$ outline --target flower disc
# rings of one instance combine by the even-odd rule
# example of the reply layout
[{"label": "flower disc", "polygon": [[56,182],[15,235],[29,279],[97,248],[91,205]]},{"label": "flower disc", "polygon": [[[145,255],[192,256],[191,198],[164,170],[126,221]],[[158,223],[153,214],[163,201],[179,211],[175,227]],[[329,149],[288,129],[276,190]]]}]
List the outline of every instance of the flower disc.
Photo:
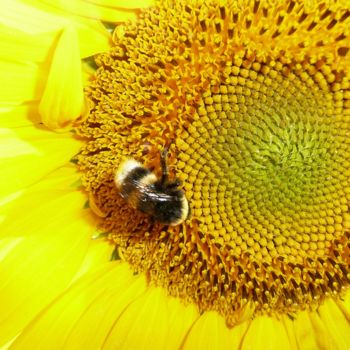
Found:
[{"label": "flower disc", "polygon": [[[184,1],[168,2],[160,1],[157,7],[141,12],[139,22],[115,30],[113,50],[98,57],[96,78],[85,92],[92,106],[89,117],[76,131],[86,139],[86,145],[77,157],[86,189],[90,194],[90,206],[103,218],[101,226],[117,246],[121,257],[130,263],[136,271],[146,273],[151,283],[165,287],[171,294],[197,304],[201,310],[216,310],[226,317],[229,325],[239,322],[247,306],[256,314],[292,313],[304,309],[317,308],[327,295],[336,295],[349,286],[350,276],[349,264],[350,134],[349,48],[350,10],[338,2],[327,6],[316,1],[310,8],[300,1],[278,2],[271,7],[270,1],[248,1],[189,5]],[[164,147],[169,147],[169,163],[171,176],[180,178],[191,208],[191,216],[182,226],[166,227],[153,222],[150,218],[134,210],[119,196],[113,180],[115,170],[126,157],[135,158],[160,175],[159,154]]]}]

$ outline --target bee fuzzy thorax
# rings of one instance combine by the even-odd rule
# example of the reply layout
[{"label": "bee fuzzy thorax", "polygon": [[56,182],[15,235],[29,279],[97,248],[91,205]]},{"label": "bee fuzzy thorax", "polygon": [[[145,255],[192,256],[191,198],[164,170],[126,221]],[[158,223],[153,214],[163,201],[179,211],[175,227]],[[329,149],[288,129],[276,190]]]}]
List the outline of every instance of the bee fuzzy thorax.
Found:
[{"label": "bee fuzzy thorax", "polygon": [[116,172],[114,180],[120,195],[132,207],[152,217],[155,221],[170,225],[178,225],[188,218],[189,208],[188,202],[183,191],[179,188],[180,182],[176,179],[172,181],[168,179],[166,160],[162,157],[162,166],[163,176],[159,180],[156,175],[150,170],[134,159],[130,159],[123,162],[119,167]]}]

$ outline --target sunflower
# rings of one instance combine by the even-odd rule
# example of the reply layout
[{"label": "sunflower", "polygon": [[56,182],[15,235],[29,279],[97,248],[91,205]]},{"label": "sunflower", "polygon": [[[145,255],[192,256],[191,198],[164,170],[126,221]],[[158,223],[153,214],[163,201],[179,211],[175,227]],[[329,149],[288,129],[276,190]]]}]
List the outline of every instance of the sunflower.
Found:
[{"label": "sunflower", "polygon": [[[23,0],[2,2],[0,19],[2,84],[0,90],[2,155],[0,269],[1,282],[0,297],[0,346],[14,349],[350,349],[350,209],[350,144],[348,135],[350,131],[350,7],[347,1],[189,1],[84,1]],[[121,162],[132,157],[161,177],[161,155],[167,149],[170,178],[179,180],[190,207],[190,215],[181,225],[164,225],[136,209],[120,196],[113,177]]]}]

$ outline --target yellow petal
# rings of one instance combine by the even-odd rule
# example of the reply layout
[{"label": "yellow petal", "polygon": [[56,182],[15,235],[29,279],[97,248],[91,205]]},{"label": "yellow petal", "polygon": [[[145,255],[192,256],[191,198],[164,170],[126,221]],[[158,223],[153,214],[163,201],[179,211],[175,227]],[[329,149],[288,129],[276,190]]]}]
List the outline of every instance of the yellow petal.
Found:
[{"label": "yellow petal", "polygon": [[29,35],[36,35],[40,34],[51,35],[51,43],[57,40],[59,33],[68,25],[74,25],[78,33],[81,53],[82,57],[87,57],[102,51],[108,50],[109,44],[109,34],[100,21],[96,21],[78,16],[71,15],[64,11],[46,5],[39,1],[27,0],[20,1],[12,0],[1,0],[1,9],[0,24],[16,31],[20,31]]},{"label": "yellow petal", "polygon": [[[59,223],[62,216],[68,217],[81,211],[86,197],[72,187],[75,173],[69,170],[68,175],[65,170],[62,177],[63,167],[58,171],[54,172],[56,178],[55,181],[50,178],[42,181],[28,190],[12,194],[10,200],[4,199],[1,204],[2,211],[7,207],[5,218],[1,225],[0,234],[2,238],[3,247],[2,252],[5,258],[5,252],[9,253],[12,249],[8,249],[13,245],[13,241],[20,241],[25,237],[50,233],[51,235],[60,234]],[[96,222],[91,220],[90,216],[85,218],[86,225],[98,226]],[[42,217],[47,218],[48,222],[43,222]]]},{"label": "yellow petal", "polygon": [[84,86],[88,85],[93,77],[96,71],[96,69],[94,68],[88,63],[84,61],[82,62],[83,76],[83,82]]},{"label": "yellow petal", "polygon": [[[76,190],[81,187],[80,180],[80,174],[77,173],[76,168],[72,165],[67,165],[69,166],[62,167],[52,172],[29,189],[20,191],[14,192],[5,197],[0,198],[0,213],[1,223],[7,220],[5,226],[7,230],[3,229],[1,236],[6,236],[6,232],[13,236],[19,236],[13,233],[16,230],[9,231],[13,222],[18,222],[18,212],[23,213],[23,207],[24,203],[28,203],[28,208],[33,207],[32,203],[36,203],[35,209],[38,205],[36,197],[39,193],[43,193],[44,204],[50,197],[49,193],[53,193],[53,198],[58,194],[67,193],[67,191]],[[82,201],[86,200],[84,195],[78,205],[82,207]]]},{"label": "yellow petal", "polygon": [[43,84],[44,79],[44,75],[41,73],[39,65],[32,63],[11,61],[11,62],[0,59],[0,73],[1,77],[0,94],[0,99],[1,103],[10,103],[19,104],[23,102],[38,99],[40,95],[40,88]]},{"label": "yellow petal", "polygon": [[0,114],[1,126],[5,128],[16,128],[20,127],[33,126],[33,122],[37,124],[39,120],[38,116],[37,105],[34,103],[27,103],[19,105],[5,105],[0,102]]},{"label": "yellow petal", "polygon": [[11,210],[13,207],[15,203],[15,200],[21,196],[23,192],[24,191],[16,191],[18,192],[14,192],[6,196],[0,198],[0,224],[4,222],[8,214]]},{"label": "yellow petal", "polygon": [[79,46],[76,30],[73,26],[67,26],[62,33],[54,53],[46,86],[39,106],[39,110],[43,123],[48,127],[52,129],[61,128],[66,126],[80,117],[84,108],[84,99],[82,77],[82,71],[80,59]]},{"label": "yellow petal", "polygon": [[335,346],[333,349],[350,349],[350,324],[341,310],[332,298],[328,298],[324,303],[318,310],[321,319],[326,328],[333,339]]},{"label": "yellow petal", "polygon": [[251,324],[243,340],[242,346],[241,348],[245,350],[252,349],[257,350],[262,349],[277,350],[282,349],[284,350],[291,349],[291,345],[289,341],[287,333],[282,322],[272,317],[265,316],[261,316],[254,319]]},{"label": "yellow petal", "polygon": [[[89,245],[89,239],[95,228],[88,225],[87,220],[88,211],[78,207],[73,210],[62,210],[76,200],[74,191],[70,196],[63,196],[57,201],[56,213],[53,217],[53,210],[42,211],[45,215],[34,212],[31,220],[27,219],[31,212],[26,213],[28,226],[21,226],[22,234],[30,233],[9,252],[0,264],[0,273],[1,277],[0,286],[0,344],[4,343],[14,336],[44,307],[70,284],[72,279],[81,265]],[[32,232],[35,222],[41,222],[40,232]],[[18,215],[24,216],[24,212],[19,212]]]},{"label": "yellow petal", "polygon": [[[28,143],[28,149],[26,154],[23,149],[21,155],[12,156],[10,147],[6,153],[3,153],[0,159],[0,166],[2,170],[0,176],[0,180],[3,186],[0,186],[0,198],[27,187],[42,178],[47,174],[69,162],[73,155],[77,153],[80,147],[80,142],[74,139],[70,133],[64,134],[58,134],[29,127],[15,129],[16,135],[18,142],[24,142]],[[9,145],[16,141],[10,141],[8,137]],[[6,149],[6,142],[4,146]]]},{"label": "yellow petal", "polygon": [[231,329],[226,326],[225,321],[218,313],[211,311],[213,312],[205,312],[198,320],[191,329],[185,341],[184,346],[184,350],[193,350],[198,349],[202,350],[209,349],[207,350],[216,349],[225,350],[236,349],[238,348],[246,331],[248,324],[247,322],[241,324]]},{"label": "yellow petal", "polygon": [[170,325],[165,291],[159,288],[153,288],[149,287],[146,293],[145,293],[128,307],[119,318],[110,333],[104,345],[103,349],[152,349],[156,350],[165,348],[167,344],[167,335]]},{"label": "yellow petal", "polygon": [[[94,269],[104,263],[110,261],[111,256],[114,249],[114,246],[103,240],[96,240],[92,242],[79,270],[77,272],[72,281],[72,283],[79,279],[81,277],[88,272]],[[93,239],[92,237],[89,238]]]},{"label": "yellow petal", "polygon": [[350,324],[350,289],[348,289],[345,293],[344,297],[340,300],[338,300],[336,301],[338,306],[342,311],[344,315]]},{"label": "yellow petal", "polygon": [[167,337],[168,344],[175,349],[180,349],[183,344],[187,334],[191,328],[193,324],[199,317],[199,313],[198,309],[196,305],[184,305],[180,300],[176,298],[168,297],[167,301],[168,303],[168,308],[169,322],[170,326]]},{"label": "yellow petal", "polygon": [[8,350],[11,344],[14,342],[15,338],[12,339],[8,342],[4,344],[4,345],[0,347],[0,350]]},{"label": "yellow petal", "polygon": [[103,21],[115,23],[128,21],[136,18],[136,13],[128,11],[124,11],[116,9],[116,6],[111,7],[107,6],[100,6],[101,4],[88,1],[80,0],[60,0],[59,2],[54,0],[42,0],[43,3],[50,5],[55,8],[58,8],[67,12],[80,16],[89,18],[96,19]]},{"label": "yellow petal", "polygon": [[16,133],[12,130],[5,128],[0,128],[0,158],[17,157],[22,155],[33,154],[39,155],[41,152],[30,143],[24,140],[17,137]]},{"label": "yellow petal", "polygon": [[[79,176],[74,168],[60,168],[59,170],[52,172],[49,176],[25,191],[21,192],[19,196],[15,196],[13,201],[3,204],[3,207],[9,206],[10,208],[3,223],[1,224],[0,236],[4,238],[9,237],[22,237],[26,236],[46,234],[47,231],[54,235],[60,232],[60,218],[64,216],[68,217],[80,212],[84,206],[86,199],[85,195],[79,191],[74,187],[74,183],[79,179]],[[97,222],[86,221],[86,224],[95,227]],[[43,229],[42,218],[48,218],[48,221]]]},{"label": "yellow petal", "polygon": [[[307,335],[307,344],[311,345],[315,343],[317,344],[315,348],[325,350],[332,349],[336,349],[335,344],[326,327],[323,321],[319,316],[318,312],[311,312],[306,314],[310,319],[313,330],[311,336]],[[305,341],[305,331],[298,332],[298,328],[297,327],[297,335],[298,337],[297,342],[301,344]],[[300,321],[299,327],[303,327],[310,328],[307,326],[307,322]]]},{"label": "yellow petal", "polygon": [[[89,348],[94,349],[98,349],[102,348],[112,328],[116,321],[128,306],[132,303],[145,291],[146,285],[145,280],[143,276],[131,276],[131,270],[127,268],[128,274],[124,276],[118,269],[102,286],[96,289],[99,293],[90,304],[86,304],[84,312],[71,330],[68,338],[65,343],[66,349],[70,349],[74,350],[80,348],[85,349]],[[122,263],[120,268],[126,269],[126,264]]]},{"label": "yellow petal", "polygon": [[[10,212],[1,226],[2,230],[0,234],[3,237],[20,237],[34,235],[42,235],[50,231],[52,236],[60,231],[60,226],[59,219],[63,216],[69,217],[69,215],[74,209],[83,207],[83,197],[78,193],[70,193],[65,191],[53,190],[48,193],[44,191],[37,191],[26,194],[26,193],[16,200]],[[50,218],[46,224],[46,228],[42,228],[43,224],[41,218],[45,216]]]},{"label": "yellow petal", "polygon": [[1,0],[1,11],[2,15],[0,21],[5,26],[19,30],[29,34],[35,34],[57,30],[57,27],[62,27],[66,22],[65,18],[46,12],[42,11],[35,6],[28,5],[23,2],[15,0]]},{"label": "yellow petal", "polygon": [[74,191],[76,196],[80,196],[81,200],[86,202],[86,195],[81,192],[81,174],[77,170],[75,164],[69,163],[54,170],[45,176],[25,191],[25,195],[30,195],[39,191],[44,192],[48,194],[52,191],[60,191],[66,193]]},{"label": "yellow petal", "polygon": [[16,247],[22,240],[23,242],[23,238],[2,238],[4,239],[0,239],[0,262]]},{"label": "yellow petal", "polygon": [[[85,305],[84,312],[71,330],[68,338],[65,343],[66,349],[70,349],[74,350],[80,348],[85,349],[89,348],[94,349],[98,349],[102,347],[110,331],[114,324],[126,307],[142,294],[145,291],[146,285],[144,278],[140,276],[132,276],[129,268],[126,268],[126,264],[120,264],[119,269],[127,269],[127,275],[123,275],[120,270],[114,272],[101,287],[96,287],[96,291],[100,292],[89,305]],[[91,330],[93,325],[93,333]]]},{"label": "yellow petal", "polygon": [[302,350],[313,349],[318,349],[319,340],[324,339],[325,334],[320,334],[316,332],[311,321],[310,316],[310,311],[303,311],[305,312],[300,312],[294,320],[284,320],[285,325],[288,324],[291,326],[291,330],[288,326],[289,332],[287,331],[288,335],[291,342],[292,343],[296,342],[297,348]]},{"label": "yellow petal", "polygon": [[99,22],[90,21],[82,26],[80,21],[79,24],[80,26],[76,25],[78,32],[79,43],[80,51],[80,56],[83,58],[89,57],[102,52],[110,50],[110,33],[108,32],[103,24]]},{"label": "yellow petal", "polygon": [[85,2],[87,2],[94,3],[99,5],[104,6],[115,8],[121,8],[130,9],[145,8],[150,7],[155,5],[155,1],[153,0],[117,0],[119,1],[111,0],[85,0]]},{"label": "yellow petal", "polygon": [[108,263],[87,275],[75,284],[49,307],[25,329],[22,335],[12,345],[11,349],[99,349],[113,324],[125,307],[145,290],[145,279],[134,276],[126,264]]},{"label": "yellow petal", "polygon": [[198,310],[192,305],[186,306],[179,300],[168,296],[165,290],[160,288],[148,287],[147,293],[145,293],[127,308],[117,321],[110,333],[104,345],[103,349],[107,350],[116,348],[121,349],[155,349],[180,348],[189,329],[198,316]]},{"label": "yellow petal", "polygon": [[8,27],[0,24],[0,41],[2,44],[0,55],[1,59],[11,61],[15,60],[37,62],[42,62],[46,60],[52,47],[54,37],[52,33],[28,34],[13,28]]}]

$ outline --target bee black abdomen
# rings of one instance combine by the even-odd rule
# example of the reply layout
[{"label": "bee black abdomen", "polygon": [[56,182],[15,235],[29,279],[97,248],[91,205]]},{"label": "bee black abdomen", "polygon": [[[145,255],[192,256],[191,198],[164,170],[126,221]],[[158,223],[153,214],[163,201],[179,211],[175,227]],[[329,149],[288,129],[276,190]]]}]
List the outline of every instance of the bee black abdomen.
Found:
[{"label": "bee black abdomen", "polygon": [[177,191],[179,195],[169,195],[163,192],[159,192],[155,190],[154,186],[149,186],[148,190],[143,192],[139,195],[139,199],[137,207],[138,210],[151,216],[152,216],[155,221],[166,224],[171,224],[178,221],[182,218],[182,198],[183,196],[181,191]]},{"label": "bee black abdomen", "polygon": [[183,216],[182,209],[182,201],[178,199],[174,199],[167,202],[157,202],[156,205],[156,209],[153,216],[156,221],[166,224],[172,224],[181,220],[182,216]]}]

